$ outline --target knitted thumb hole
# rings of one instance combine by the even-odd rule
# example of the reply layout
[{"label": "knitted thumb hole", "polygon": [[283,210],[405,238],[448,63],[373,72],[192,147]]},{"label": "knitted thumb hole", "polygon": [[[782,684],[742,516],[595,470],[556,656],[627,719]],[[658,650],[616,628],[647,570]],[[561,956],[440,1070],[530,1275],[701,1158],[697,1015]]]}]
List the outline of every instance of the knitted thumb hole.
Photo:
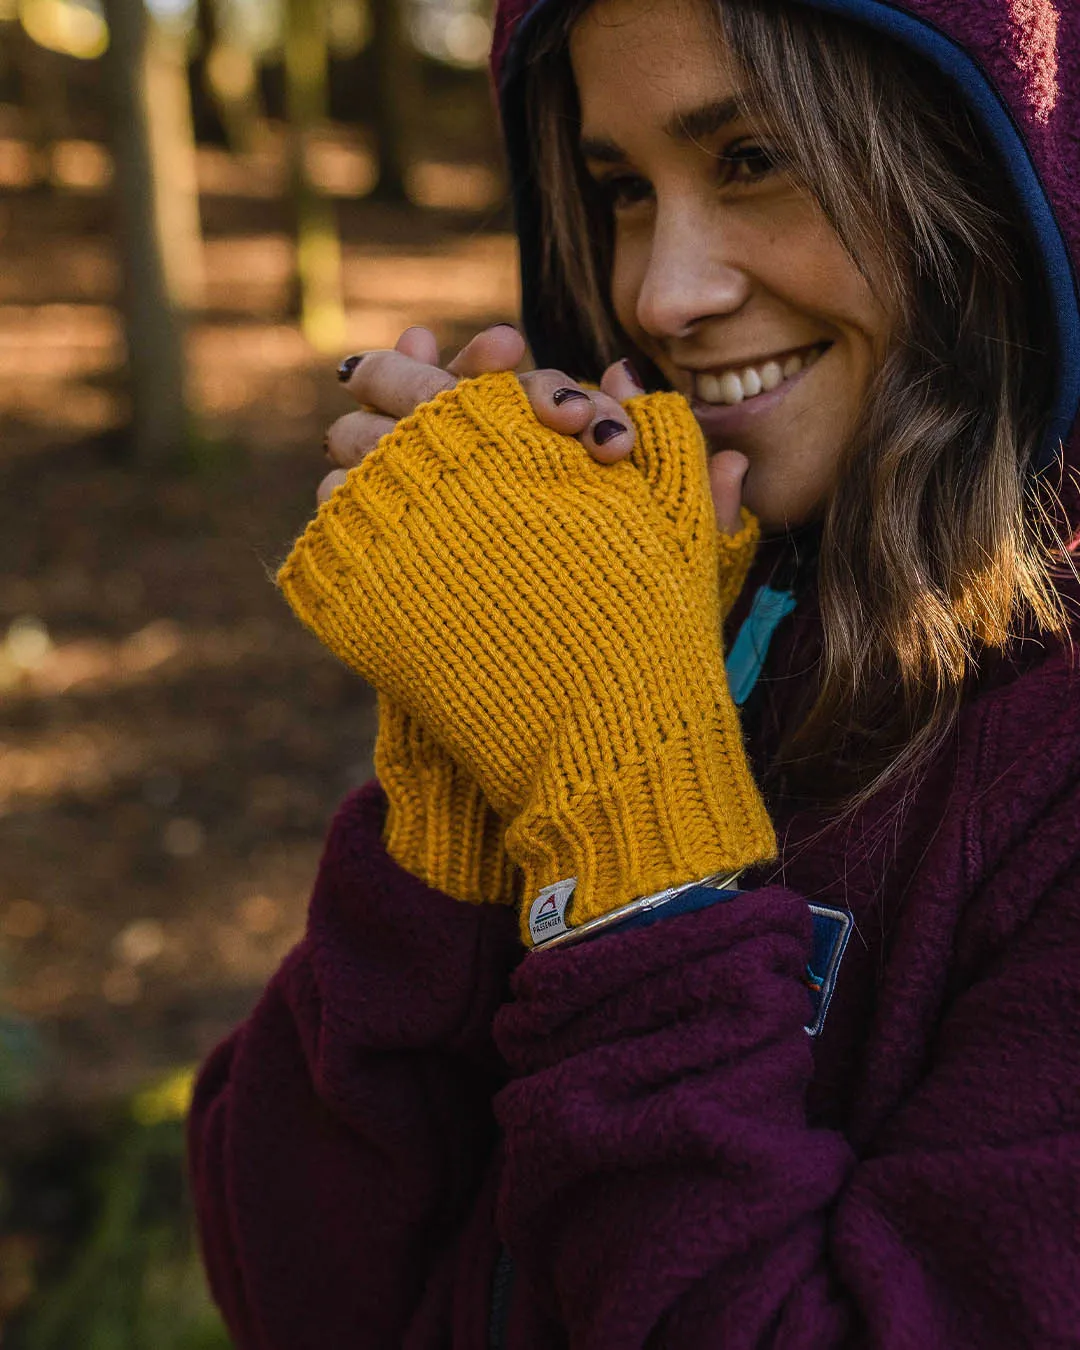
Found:
[{"label": "knitted thumb hole", "polygon": [[624,405],[635,427],[636,443],[629,460],[643,476],[662,519],[684,547],[702,544],[715,532],[715,527],[704,437],[688,402],[680,395],[671,392],[636,396]]}]

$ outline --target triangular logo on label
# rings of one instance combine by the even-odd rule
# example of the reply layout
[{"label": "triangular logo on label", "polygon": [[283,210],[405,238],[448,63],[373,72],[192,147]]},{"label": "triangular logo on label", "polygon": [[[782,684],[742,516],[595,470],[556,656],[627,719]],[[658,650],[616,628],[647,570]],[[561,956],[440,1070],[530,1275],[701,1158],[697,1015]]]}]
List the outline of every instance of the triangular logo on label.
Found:
[{"label": "triangular logo on label", "polygon": [[542,889],[530,907],[529,920],[529,930],[535,944],[539,945],[552,938],[568,931],[565,914],[577,884],[577,878],[568,878]]}]

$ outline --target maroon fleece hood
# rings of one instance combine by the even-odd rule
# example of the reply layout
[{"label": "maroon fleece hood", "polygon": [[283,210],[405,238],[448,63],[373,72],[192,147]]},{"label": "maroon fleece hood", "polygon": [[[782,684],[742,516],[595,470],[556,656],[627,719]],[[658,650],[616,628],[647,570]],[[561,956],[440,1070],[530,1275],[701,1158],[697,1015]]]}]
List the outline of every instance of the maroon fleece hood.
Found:
[{"label": "maroon fleece hood", "polygon": [[[794,0],[863,23],[923,56],[965,97],[975,117],[1001,155],[1041,258],[1054,331],[1048,344],[1056,363],[1053,418],[1038,462],[1041,469],[1060,459],[1062,443],[1069,441],[1080,404],[1080,310],[1077,285],[1077,261],[1080,257],[1080,4],[1075,0],[907,0],[896,4],[873,0]],[[539,273],[541,217],[531,145],[524,114],[522,74],[527,61],[532,20],[560,4],[557,0],[500,0],[491,61],[506,135],[521,252],[524,324],[538,365],[581,366],[580,374],[598,375],[586,341],[550,332]],[[1080,449],[1070,446],[1069,463],[1080,463]]]}]

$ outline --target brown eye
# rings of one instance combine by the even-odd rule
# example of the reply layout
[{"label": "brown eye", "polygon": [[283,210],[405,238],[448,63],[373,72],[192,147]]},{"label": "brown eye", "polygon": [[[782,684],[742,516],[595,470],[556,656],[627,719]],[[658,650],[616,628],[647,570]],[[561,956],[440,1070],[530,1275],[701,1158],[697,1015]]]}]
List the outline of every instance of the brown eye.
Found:
[{"label": "brown eye", "polygon": [[647,199],[652,193],[651,183],[636,175],[612,175],[597,181],[597,188],[605,204],[615,211],[624,210]]},{"label": "brown eye", "polygon": [[776,153],[764,147],[752,142],[730,148],[720,157],[723,181],[740,183],[753,182],[768,175],[778,167]]}]

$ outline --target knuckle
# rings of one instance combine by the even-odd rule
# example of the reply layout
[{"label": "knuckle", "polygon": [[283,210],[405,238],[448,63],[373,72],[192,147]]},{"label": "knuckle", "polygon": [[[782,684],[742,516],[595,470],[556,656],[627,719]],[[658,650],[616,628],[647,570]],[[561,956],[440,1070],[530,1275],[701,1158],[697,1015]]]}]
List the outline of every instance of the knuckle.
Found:
[{"label": "knuckle", "polygon": [[577,382],[563,371],[555,368],[545,368],[533,372],[536,381],[543,389],[552,390],[562,386],[577,387]]},{"label": "knuckle", "polygon": [[454,387],[457,381],[453,376],[436,368],[428,367],[418,374],[416,388],[417,402],[426,402],[445,390]]}]

